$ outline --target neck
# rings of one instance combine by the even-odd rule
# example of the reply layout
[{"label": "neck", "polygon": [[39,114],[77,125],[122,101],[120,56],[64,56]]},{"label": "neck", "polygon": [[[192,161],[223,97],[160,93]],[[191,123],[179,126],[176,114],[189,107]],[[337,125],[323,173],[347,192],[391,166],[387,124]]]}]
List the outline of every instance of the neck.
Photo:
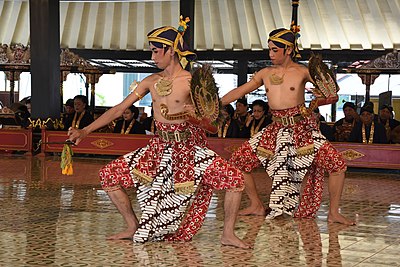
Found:
[{"label": "neck", "polygon": [[166,77],[172,77],[182,70],[182,68],[179,63],[174,63],[176,64],[171,64],[167,67],[164,69],[164,73]]},{"label": "neck", "polygon": [[290,57],[289,55],[282,63],[283,64],[275,65],[278,67],[282,67],[280,68],[286,69],[288,68],[294,63]]}]

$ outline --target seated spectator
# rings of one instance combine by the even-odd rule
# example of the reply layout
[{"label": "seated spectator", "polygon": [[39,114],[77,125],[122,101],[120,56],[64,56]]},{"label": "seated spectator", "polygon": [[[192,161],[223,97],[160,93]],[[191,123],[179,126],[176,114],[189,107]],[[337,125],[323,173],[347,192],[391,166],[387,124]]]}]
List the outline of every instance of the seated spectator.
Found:
[{"label": "seated spectator", "polygon": [[314,113],[315,119],[320,130],[323,135],[330,141],[334,141],[333,129],[325,122],[325,118],[320,114],[319,108],[315,108],[317,109],[314,109]]},{"label": "seated spectator", "polygon": [[393,144],[400,144],[400,125],[396,127],[391,131],[391,134],[390,139]]},{"label": "seated spectator", "polygon": [[24,98],[20,101],[20,103],[25,105],[26,107],[27,105],[27,108],[30,115],[32,113],[31,96],[29,96]]},{"label": "seated spectator", "polygon": [[387,139],[391,144],[391,131],[400,124],[400,122],[394,119],[393,118],[393,107],[392,107],[389,105],[382,105],[382,107],[380,109],[378,116],[378,122],[385,126],[386,133]]},{"label": "seated spectator", "polygon": [[21,127],[26,128],[30,125],[30,123],[29,119],[31,115],[29,111],[27,106],[19,102],[17,102],[12,104],[11,103],[10,109],[15,115],[17,120],[19,123]]},{"label": "seated spectator", "polygon": [[156,128],[155,122],[154,118],[153,109],[151,109],[151,116],[144,119],[142,123],[144,127],[147,132],[147,134],[155,134],[157,129]]},{"label": "seated spectator", "polygon": [[144,127],[137,119],[139,115],[139,110],[136,106],[132,105],[131,107],[127,108],[124,112],[122,116],[123,118],[117,121],[117,122],[114,128],[114,133],[129,134],[145,134],[145,129]]},{"label": "seated spectator", "polygon": [[72,117],[75,111],[74,106],[74,98],[73,100],[72,98],[67,100],[64,106],[64,116],[65,118],[71,116],[72,114]]},{"label": "seated spectator", "polygon": [[221,112],[223,119],[218,127],[218,133],[214,135],[210,135],[215,137],[224,138],[238,138],[239,136],[239,124],[237,120],[233,119],[234,113],[234,109],[232,105],[228,104],[229,105],[224,106]]},{"label": "seated spectator", "polygon": [[247,132],[248,132],[249,137],[252,137],[259,132],[269,124],[272,123],[272,119],[269,117],[267,117],[269,107],[265,101],[259,99],[252,102],[252,115],[248,117],[246,123],[245,127]]},{"label": "seated spectator", "polygon": [[238,99],[236,102],[236,109],[233,118],[238,122],[239,126],[239,138],[249,138],[250,136],[246,128],[245,127],[247,119],[252,115],[248,111],[248,106],[247,99],[245,97]]},{"label": "seated spectator", "polygon": [[386,133],[385,129],[383,125],[379,123],[374,121],[374,115],[372,107],[369,105],[362,107],[360,113],[360,120],[361,121],[357,122],[350,135],[349,142],[356,142],[365,144],[382,143],[387,143]]},{"label": "seated spectator", "polygon": [[13,103],[10,107],[4,106],[1,110],[0,108],[0,113],[2,114],[0,122],[0,128],[15,127],[20,127],[27,128],[30,124],[29,120],[30,114],[26,106],[20,103]]},{"label": "seated spectator", "polygon": [[345,117],[335,122],[332,129],[334,137],[334,140],[338,142],[348,142],[349,140],[350,134],[355,125],[359,118],[359,117],[356,111],[356,107],[354,103],[350,102],[346,102],[343,106],[343,109]]},{"label": "seated spectator", "polygon": [[82,129],[94,121],[94,119],[92,115],[87,109],[88,105],[88,100],[86,96],[82,95],[78,95],[74,97],[74,114],[66,118],[64,130],[68,130],[71,127],[75,128]]}]

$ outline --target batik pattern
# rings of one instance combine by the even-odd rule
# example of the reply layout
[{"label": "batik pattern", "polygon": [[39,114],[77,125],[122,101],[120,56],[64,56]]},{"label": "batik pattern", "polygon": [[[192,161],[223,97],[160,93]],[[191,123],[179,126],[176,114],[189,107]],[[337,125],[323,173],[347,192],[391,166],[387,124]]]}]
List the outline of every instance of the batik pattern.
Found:
[{"label": "batik pattern", "polygon": [[[240,149],[233,153],[231,160],[235,166],[244,171],[249,172],[257,166],[262,165],[272,180],[272,188],[269,205],[272,210],[270,217],[274,217],[285,213],[294,216],[307,217],[314,216],[320,205],[321,200],[320,193],[322,193],[322,182],[325,170],[330,173],[345,170],[345,166],[344,161],[339,153],[327,142],[325,137],[318,130],[315,120],[310,117],[307,117],[293,125],[284,126],[278,122],[274,122],[265,128],[248,141],[244,143]],[[294,116],[300,113],[300,106],[294,108],[272,112],[274,117]],[[300,190],[302,182],[306,175],[310,177],[304,190],[307,201],[302,196],[301,209],[299,206]],[[318,155],[320,148],[326,144],[326,149],[323,151],[330,151],[320,156]],[[314,158],[318,157],[318,161]]]},{"label": "batik pattern", "polygon": [[213,189],[243,190],[244,184],[243,177],[240,171],[233,167],[211,150],[204,146],[206,142],[204,131],[190,124],[170,125],[158,123],[156,128],[161,129],[170,127],[175,130],[190,129],[191,135],[189,139],[184,142],[171,141],[167,142],[157,136],[151,139],[149,145],[129,153],[105,166],[100,172],[103,188],[107,191],[116,190],[120,187],[128,188],[133,186],[137,187],[137,195],[142,213],[138,229],[134,236],[134,242],[140,242],[166,240],[180,240],[189,241],[200,228],[204,220],[212,194]]}]

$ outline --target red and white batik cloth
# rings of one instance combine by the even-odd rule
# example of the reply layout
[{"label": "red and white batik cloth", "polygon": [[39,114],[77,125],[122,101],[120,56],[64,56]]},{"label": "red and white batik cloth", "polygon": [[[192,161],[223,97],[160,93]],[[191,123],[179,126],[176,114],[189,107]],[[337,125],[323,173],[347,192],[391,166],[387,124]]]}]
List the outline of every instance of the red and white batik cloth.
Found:
[{"label": "red and white batik cloth", "polygon": [[135,242],[141,242],[165,240],[176,241],[189,241],[200,228],[204,220],[209,205],[213,190],[243,191],[244,187],[244,181],[242,173],[207,147],[205,131],[196,126],[186,122],[178,124],[169,124],[156,122],[156,126],[160,134],[153,137],[147,146],[129,153],[111,162],[100,170],[101,184],[105,191],[111,191],[125,188],[136,187],[138,200],[142,213],[138,229],[133,238]]},{"label": "red and white batik cloth", "polygon": [[[315,120],[311,117],[302,118],[297,122],[292,118],[300,115],[300,108],[304,105],[300,105],[289,109],[281,110],[271,110],[275,118],[286,118],[275,121],[242,145],[239,149],[232,154],[231,161],[235,166],[245,172],[249,172],[262,164],[272,181],[272,189],[269,207],[273,210],[267,218],[272,218],[285,213],[297,217],[314,217],[320,206],[322,198],[324,172],[332,173],[343,172],[347,169],[344,159],[319,131]],[[300,190],[302,182],[307,174],[308,179],[300,199]],[[281,121],[286,122],[284,127]]]}]

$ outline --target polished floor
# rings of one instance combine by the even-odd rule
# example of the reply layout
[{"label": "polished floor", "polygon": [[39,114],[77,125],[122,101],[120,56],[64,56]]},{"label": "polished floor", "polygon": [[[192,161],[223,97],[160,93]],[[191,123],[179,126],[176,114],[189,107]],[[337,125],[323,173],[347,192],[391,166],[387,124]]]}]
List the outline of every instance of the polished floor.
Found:
[{"label": "polished floor", "polygon": [[[342,213],[357,220],[357,226],[345,226],[337,224],[328,224],[326,220],[327,208],[327,192],[324,192],[324,201],[316,219],[298,220],[287,217],[266,221],[260,217],[238,217],[237,234],[254,245],[254,249],[246,250],[223,246],[219,242],[223,221],[222,203],[223,193],[218,191],[213,198],[204,226],[191,243],[167,243],[163,242],[142,244],[135,244],[128,240],[122,241],[106,241],[105,236],[124,229],[124,222],[100,186],[97,179],[97,170],[110,159],[75,158],[75,174],[71,176],[62,176],[59,166],[59,158],[55,157],[40,158],[1,154],[0,162],[0,266],[172,266],[400,266],[400,173],[377,173],[348,171],[342,201]],[[267,185],[263,174],[260,170],[256,175],[256,181],[263,199],[267,197]],[[242,201],[243,207],[248,201],[245,195]],[[135,209],[137,204],[133,201]]]}]

